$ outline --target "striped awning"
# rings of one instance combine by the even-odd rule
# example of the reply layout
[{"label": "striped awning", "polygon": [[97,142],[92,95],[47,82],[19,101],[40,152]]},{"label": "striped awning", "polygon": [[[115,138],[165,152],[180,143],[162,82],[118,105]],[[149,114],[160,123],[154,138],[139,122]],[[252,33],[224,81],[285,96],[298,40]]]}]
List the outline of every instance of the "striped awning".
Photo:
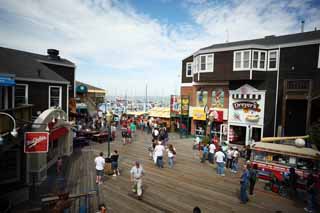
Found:
[{"label": "striped awning", "polygon": [[232,94],[232,98],[235,99],[239,99],[244,100],[242,99],[253,100],[260,100],[261,98],[261,94],[247,94],[235,93],[237,94]]}]

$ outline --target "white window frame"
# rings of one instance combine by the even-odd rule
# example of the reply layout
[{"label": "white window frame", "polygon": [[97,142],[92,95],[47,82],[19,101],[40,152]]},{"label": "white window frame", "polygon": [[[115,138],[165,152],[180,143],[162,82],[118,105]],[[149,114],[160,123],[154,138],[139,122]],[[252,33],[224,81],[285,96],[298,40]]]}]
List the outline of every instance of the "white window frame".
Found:
[{"label": "white window frame", "polygon": [[[252,70],[259,71],[266,71],[266,69],[267,65],[266,65],[268,62],[268,56],[267,51],[259,50],[253,50],[252,53],[252,66],[251,64]],[[257,67],[254,67],[253,64],[255,51],[256,53],[257,51],[258,55]],[[260,67],[261,58],[261,54],[263,53],[265,54],[264,67]]]},{"label": "white window frame", "polygon": [[[214,54],[212,53],[208,54],[203,54],[196,56],[194,62],[195,60],[195,64],[196,70],[195,68],[194,73],[198,73],[198,72],[202,73],[207,72],[214,72]],[[205,63],[206,69],[202,70],[201,69],[201,57],[205,56],[203,57],[205,57]],[[209,70],[208,67],[208,57],[211,56],[212,56],[212,69]]]},{"label": "white window frame", "polygon": [[[29,85],[27,84],[16,84],[16,86],[24,86],[25,88],[25,104],[26,104],[30,103],[28,101],[29,89]],[[16,107],[16,105],[15,98],[14,96],[14,102]],[[16,91],[15,92],[15,97],[16,95]],[[16,88],[14,89],[16,90]]]},{"label": "white window frame", "polygon": [[[279,51],[277,50],[272,50],[268,51],[268,61],[267,59],[268,67],[268,71],[274,71],[278,70],[279,60],[278,61],[279,56],[278,58]],[[271,53],[274,53],[272,52],[276,52],[276,67],[274,68],[270,68],[270,57]]]},{"label": "white window frame", "polygon": [[59,88],[59,108],[62,109],[62,86],[49,86],[49,93],[48,98],[49,96],[48,103],[48,108],[54,107],[55,106],[51,106],[51,88]]},{"label": "white window frame", "polygon": [[[251,66],[252,62],[251,64],[252,51],[250,50],[242,50],[240,51],[234,51],[233,56],[233,71],[247,71],[251,70]],[[249,67],[245,68],[244,67],[244,52],[249,52]],[[235,63],[236,65],[236,57],[235,57],[237,53],[241,52],[239,53],[241,53],[241,63],[240,68],[236,68]]]},{"label": "white window frame", "polygon": [[[193,63],[191,62],[187,62],[186,65],[186,77],[192,77],[193,73]],[[192,67],[191,68],[191,73],[192,74],[188,75],[188,66]]]}]

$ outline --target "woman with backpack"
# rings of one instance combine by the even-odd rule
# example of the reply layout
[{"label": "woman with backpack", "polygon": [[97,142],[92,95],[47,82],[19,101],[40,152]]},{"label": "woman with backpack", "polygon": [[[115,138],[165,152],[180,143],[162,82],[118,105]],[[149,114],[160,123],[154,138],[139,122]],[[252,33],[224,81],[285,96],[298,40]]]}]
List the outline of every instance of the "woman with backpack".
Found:
[{"label": "woman with backpack", "polygon": [[176,151],[175,146],[174,148],[172,144],[169,144],[167,149],[168,157],[168,162],[169,168],[173,168],[175,155],[176,155]]}]

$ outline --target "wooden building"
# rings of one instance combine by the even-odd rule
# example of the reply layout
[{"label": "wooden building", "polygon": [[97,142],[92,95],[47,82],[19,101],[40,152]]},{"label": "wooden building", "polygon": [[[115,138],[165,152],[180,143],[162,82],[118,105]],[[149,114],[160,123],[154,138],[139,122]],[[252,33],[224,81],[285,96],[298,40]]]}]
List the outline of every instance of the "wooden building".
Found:
[{"label": "wooden building", "polygon": [[[62,132],[58,128],[54,130],[47,128],[51,121],[58,119],[58,114],[54,112],[59,110],[59,115],[61,126],[65,125],[60,116],[68,120],[69,104],[70,99],[75,97],[75,64],[68,60],[61,58],[58,50],[48,49],[48,55],[41,55],[18,50],[0,47],[0,112],[4,112],[12,115],[16,122],[18,134],[16,138],[9,134],[13,127],[13,121],[6,115],[0,114],[0,135],[3,139],[0,148],[0,168],[1,172],[0,177],[1,198],[4,192],[11,200],[14,204],[28,198],[28,187],[32,182],[39,183],[46,178],[46,172],[49,167],[55,163],[57,157],[72,152],[72,148],[66,148],[66,144],[70,145],[69,133],[64,128]],[[50,136],[49,152],[44,154],[24,154],[24,133],[30,131],[44,131],[48,129]],[[39,125],[38,129],[32,128],[35,119]],[[32,166],[36,161],[42,167],[36,168]],[[48,113],[48,109],[51,109],[52,113]],[[60,137],[66,138],[60,141]]]},{"label": "wooden building", "polygon": [[[290,136],[295,135],[301,135],[305,134],[311,121],[319,118],[319,113],[314,107],[319,107],[319,83],[320,61],[319,57],[320,31],[310,31],[301,33],[279,36],[272,35],[257,39],[216,44],[200,49],[182,61],[181,95],[189,95],[191,98],[191,106],[203,106],[207,105],[210,108],[219,108],[225,112],[230,110],[229,100],[230,102],[229,90],[236,90],[247,84],[259,91],[265,91],[265,101],[263,121],[263,130],[257,130],[261,133],[258,139],[263,136],[286,135]],[[252,122],[252,126],[248,125],[246,130],[239,130],[238,134],[250,134],[244,142],[249,144],[252,137],[253,126],[256,123]],[[192,133],[195,133],[195,122],[192,122]],[[244,91],[243,98],[246,94],[246,91]],[[224,124],[229,124],[226,120]]]}]

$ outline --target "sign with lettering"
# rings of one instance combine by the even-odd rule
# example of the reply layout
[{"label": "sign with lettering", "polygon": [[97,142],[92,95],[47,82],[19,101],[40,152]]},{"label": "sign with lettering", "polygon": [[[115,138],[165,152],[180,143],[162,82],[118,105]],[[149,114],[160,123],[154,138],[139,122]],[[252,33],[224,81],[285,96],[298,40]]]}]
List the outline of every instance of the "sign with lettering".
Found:
[{"label": "sign with lettering", "polygon": [[190,100],[189,96],[181,96],[181,115],[188,116],[189,116],[189,108]]},{"label": "sign with lettering", "polygon": [[[229,113],[228,117],[229,123],[235,123],[247,125],[255,125],[264,126],[264,115],[265,95],[265,91],[256,89],[250,85],[246,84],[238,89],[229,91]],[[260,99],[256,99],[257,96]]]},{"label": "sign with lettering", "polygon": [[170,100],[170,115],[171,117],[175,117],[179,115],[180,114],[181,106],[181,98],[179,96],[175,95],[171,95]]},{"label": "sign with lettering", "polygon": [[48,152],[49,142],[49,133],[47,132],[27,132],[25,133],[24,144],[24,152],[27,153],[46,153]]}]

